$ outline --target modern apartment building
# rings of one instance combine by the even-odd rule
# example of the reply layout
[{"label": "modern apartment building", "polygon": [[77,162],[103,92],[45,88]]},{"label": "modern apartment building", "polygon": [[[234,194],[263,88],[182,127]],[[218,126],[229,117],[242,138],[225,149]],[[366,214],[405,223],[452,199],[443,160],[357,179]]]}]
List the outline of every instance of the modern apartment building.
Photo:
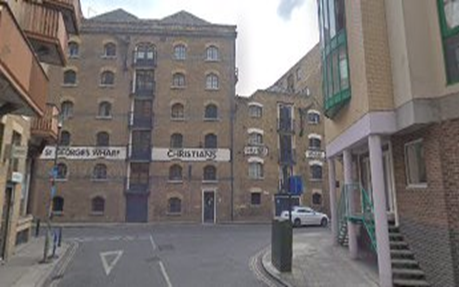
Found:
[{"label": "modern apartment building", "polygon": [[[326,153],[328,159],[332,217],[334,234],[337,242],[348,245],[351,257],[357,258],[366,251],[376,253],[381,286],[459,286],[459,193],[458,188],[459,168],[459,122],[458,47],[459,13],[457,1],[439,0],[370,1],[318,0],[323,71],[324,108],[327,119],[325,123]],[[342,163],[344,170],[344,188],[340,199],[334,191],[335,179],[334,168]]]},{"label": "modern apartment building", "polygon": [[58,113],[58,108],[48,103],[48,65],[65,65],[66,61],[65,53],[68,34],[75,34],[79,33],[80,5],[78,0],[9,1],[3,0],[0,5],[0,143],[0,260],[7,260],[14,251],[15,246],[28,240],[30,233],[32,218],[29,206],[29,192],[32,166],[34,159],[38,156],[45,145],[54,142],[57,138],[58,121],[56,117]]},{"label": "modern apartment building", "polygon": [[301,178],[303,195],[294,195],[292,200],[294,205],[303,204],[328,213],[328,205],[329,201],[326,183],[326,172],[323,131],[322,97],[320,47],[317,45],[292,67],[272,86],[265,90],[259,90],[249,97],[237,97],[236,102],[236,111],[234,157],[236,170],[234,183],[235,187],[235,207],[236,220],[268,220],[288,208],[289,178],[293,176]]},{"label": "modern apartment building", "polygon": [[[60,106],[63,120],[58,149],[57,192],[54,198],[53,211],[55,220],[62,221],[146,222],[151,221],[179,221],[208,222],[229,221],[232,215],[231,202],[233,196],[231,155],[232,143],[232,122],[236,79],[235,58],[236,26],[212,24],[184,11],[158,20],[137,18],[121,9],[83,20],[80,36],[70,38],[68,44],[70,61],[64,69],[54,69],[51,74],[53,102]],[[47,146],[36,168],[38,174],[34,186],[34,212],[42,218],[46,213],[46,202],[50,201],[48,173],[52,169],[56,146]]]}]

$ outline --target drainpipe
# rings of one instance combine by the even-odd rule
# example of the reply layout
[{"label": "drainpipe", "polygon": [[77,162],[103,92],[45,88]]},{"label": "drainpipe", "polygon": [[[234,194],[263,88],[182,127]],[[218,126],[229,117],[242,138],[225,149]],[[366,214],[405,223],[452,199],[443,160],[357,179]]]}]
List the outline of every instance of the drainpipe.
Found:
[{"label": "drainpipe", "polygon": [[[235,48],[236,42],[234,38],[230,62],[232,64],[231,69],[231,73],[230,78],[232,79],[231,83],[230,94],[230,144],[231,151],[230,156],[230,165],[231,163],[230,174],[230,217],[231,221],[234,221],[234,158],[235,160],[234,151],[234,122],[236,117],[235,114],[236,110],[234,105],[235,89],[236,82],[235,75],[235,56],[236,46]],[[236,39],[236,34],[235,37]]]}]

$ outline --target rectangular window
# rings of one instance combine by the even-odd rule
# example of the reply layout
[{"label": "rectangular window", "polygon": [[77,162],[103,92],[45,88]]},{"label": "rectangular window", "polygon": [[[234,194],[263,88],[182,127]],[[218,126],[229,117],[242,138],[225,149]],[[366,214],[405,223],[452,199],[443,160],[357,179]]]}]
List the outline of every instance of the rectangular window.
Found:
[{"label": "rectangular window", "polygon": [[405,160],[407,180],[407,185],[427,185],[427,178],[425,160],[424,153],[423,140],[418,140],[413,142],[405,144]]},{"label": "rectangular window", "polygon": [[261,163],[250,163],[249,168],[249,178],[254,179],[262,179],[263,177],[263,164]]},{"label": "rectangular window", "polygon": [[261,193],[259,192],[254,192],[252,193],[251,194],[251,205],[260,205],[261,203]]}]

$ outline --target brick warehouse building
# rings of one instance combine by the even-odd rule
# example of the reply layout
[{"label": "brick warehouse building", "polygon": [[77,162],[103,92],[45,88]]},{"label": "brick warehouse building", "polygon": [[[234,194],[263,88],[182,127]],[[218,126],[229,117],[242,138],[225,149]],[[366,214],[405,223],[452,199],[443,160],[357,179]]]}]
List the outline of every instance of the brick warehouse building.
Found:
[{"label": "brick warehouse building", "polygon": [[[329,172],[331,206],[334,236],[337,242],[348,245],[351,257],[356,259],[368,250],[376,255],[379,269],[380,286],[459,286],[459,126],[458,43],[459,13],[457,1],[406,0],[402,1],[318,0],[323,69],[324,109],[328,118],[325,123],[326,144]],[[340,198],[334,193],[335,179],[334,168],[342,164],[344,169],[344,195]]]},{"label": "brick warehouse building", "polygon": [[[204,222],[227,221],[231,220],[232,168],[230,163],[232,111],[236,83],[235,52],[236,26],[211,24],[184,11],[159,20],[139,19],[121,9],[82,21],[81,36],[69,40],[69,64],[63,69],[54,69],[51,76],[53,101],[60,105],[63,124],[60,135],[57,176],[57,196],[53,199],[54,219],[60,221],[142,222],[159,220]],[[34,211],[40,217],[44,217],[46,204],[50,199],[49,174],[53,166],[55,146],[47,146],[36,166],[37,176],[33,183]]]},{"label": "brick warehouse building", "polygon": [[302,204],[324,212],[329,213],[328,187],[326,183],[327,173],[325,159],[323,132],[321,74],[320,47],[317,45],[294,65],[272,86],[265,90],[259,90],[249,97],[237,97],[236,102],[235,143],[234,148],[235,170],[235,209],[236,219],[255,219],[266,220],[275,215],[279,215],[281,210],[288,208],[287,184],[289,176],[301,176],[304,194],[300,196],[293,196],[294,204]]}]

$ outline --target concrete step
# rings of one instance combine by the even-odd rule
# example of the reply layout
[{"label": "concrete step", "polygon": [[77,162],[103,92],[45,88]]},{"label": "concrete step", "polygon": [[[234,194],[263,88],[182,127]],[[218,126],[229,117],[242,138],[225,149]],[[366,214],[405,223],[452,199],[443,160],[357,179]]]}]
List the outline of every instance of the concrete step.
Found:
[{"label": "concrete step", "polygon": [[395,250],[391,250],[391,258],[394,259],[414,259],[414,255],[410,250],[406,250],[400,249],[402,250],[396,249]]},{"label": "concrete step", "polygon": [[418,269],[408,269],[404,268],[404,269],[395,268],[392,270],[393,276],[394,278],[401,279],[412,279],[421,280],[425,279],[425,274],[422,270]]},{"label": "concrete step", "polygon": [[394,287],[430,287],[430,285],[427,281],[423,280],[412,280],[398,279],[394,279],[393,282]]},{"label": "concrete step", "polygon": [[390,242],[391,241],[403,241],[404,238],[402,237],[404,236],[399,233],[389,233]]},{"label": "concrete step", "polygon": [[399,227],[393,226],[389,226],[389,233],[400,233]]},{"label": "concrete step", "polygon": [[391,262],[393,268],[402,268],[400,269],[407,268],[418,268],[419,265],[417,261],[416,260],[408,259],[392,259]]},{"label": "concrete step", "polygon": [[407,249],[409,248],[408,243],[407,243],[403,241],[390,241],[390,248],[391,250],[398,249]]}]

